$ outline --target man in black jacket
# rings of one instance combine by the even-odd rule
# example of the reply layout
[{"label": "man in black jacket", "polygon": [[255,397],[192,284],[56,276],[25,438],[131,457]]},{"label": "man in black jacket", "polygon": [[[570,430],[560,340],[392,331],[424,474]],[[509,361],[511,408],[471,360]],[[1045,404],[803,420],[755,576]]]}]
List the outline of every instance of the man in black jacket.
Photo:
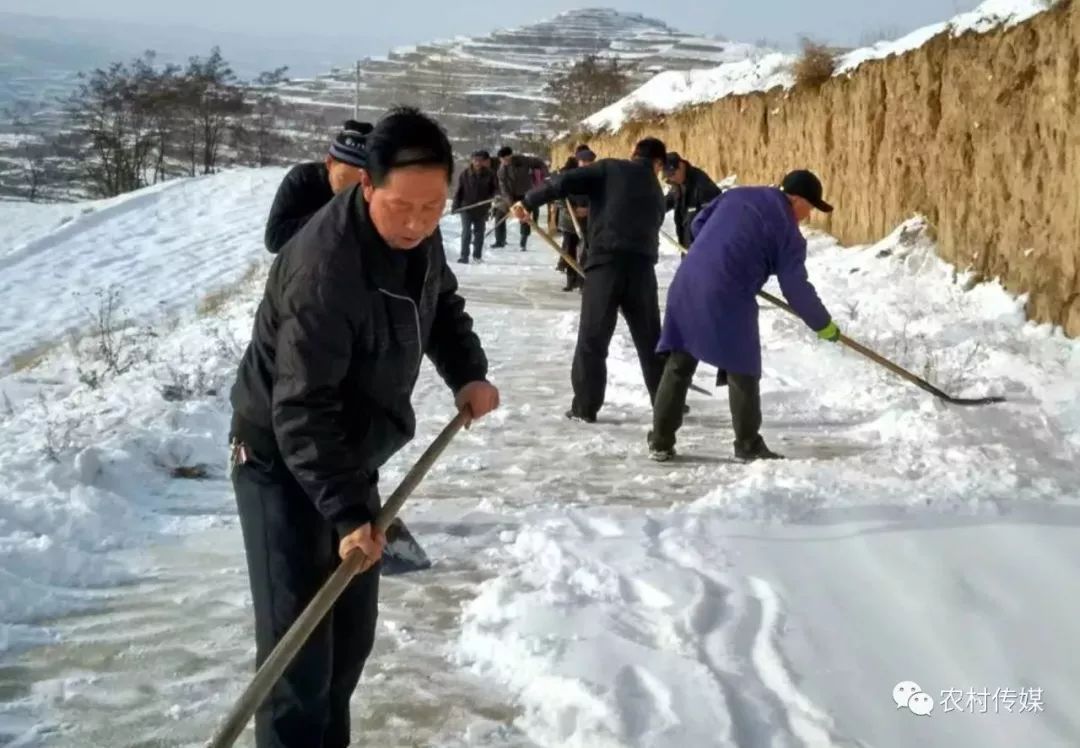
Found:
[{"label": "man in black jacket", "polygon": [[[547,177],[548,173],[547,165],[540,159],[513,153],[512,148],[504,146],[497,153],[501,163],[497,174],[499,193],[506,205],[511,206],[519,202],[534,186],[535,182]],[[530,232],[530,223],[522,222],[520,226],[520,249],[525,252]],[[538,215],[538,205],[533,212],[534,221]]]},{"label": "man in black jacket", "polygon": [[692,223],[698,212],[702,207],[720,195],[721,191],[714,180],[703,170],[691,164],[674,151],[667,155],[664,173],[665,179],[672,187],[666,197],[666,209],[675,211],[674,217],[678,242],[685,248],[689,248],[693,240]]},{"label": "man in black jacket", "polygon": [[514,216],[523,222],[534,208],[573,195],[585,195],[589,200],[586,270],[577,343],[572,370],[574,398],[566,417],[593,423],[604,401],[606,386],[606,357],[620,310],[635,344],[650,400],[655,396],[663,368],[663,360],[655,353],[661,328],[655,267],[658,257],[658,235],[665,213],[664,195],[658,179],[666,154],[664,143],[656,138],[647,138],[637,143],[631,159],[602,159],[589,166],[564,171],[532,191],[513,207]]},{"label": "man in black jacket", "polygon": [[[289,242],[273,264],[231,397],[234,413],[232,429],[233,480],[247,557],[255,617],[257,664],[261,664],[340,561],[356,549],[377,563],[385,540],[373,525],[379,508],[378,469],[414,437],[415,419],[411,398],[425,353],[453,392],[458,409],[477,419],[498,406],[498,391],[486,381],[488,363],[444,254],[438,223],[445,206],[454,162],[450,143],[440,126],[414,109],[398,109],[381,120],[365,140],[361,183],[340,193]],[[378,564],[354,578],[255,715],[257,748],[342,748],[350,743],[349,702],[375,638],[379,576]]]},{"label": "man in black jacket", "polygon": [[323,162],[310,162],[296,165],[289,171],[278,189],[269,214],[265,231],[264,242],[268,252],[277,253],[285,244],[311,217],[337,194],[360,181],[361,144],[372,128],[371,124],[348,120],[329,147],[329,151]]},{"label": "man in black jacket", "polygon": [[496,174],[485,165],[490,159],[488,152],[480,150],[472,154],[470,167],[460,174],[451,209],[455,212],[467,207],[461,214],[462,230],[460,256],[458,262],[467,264],[469,260],[469,247],[471,242],[473,258],[479,261],[482,257],[482,248],[486,225],[486,218],[490,210],[490,201],[497,193]]}]

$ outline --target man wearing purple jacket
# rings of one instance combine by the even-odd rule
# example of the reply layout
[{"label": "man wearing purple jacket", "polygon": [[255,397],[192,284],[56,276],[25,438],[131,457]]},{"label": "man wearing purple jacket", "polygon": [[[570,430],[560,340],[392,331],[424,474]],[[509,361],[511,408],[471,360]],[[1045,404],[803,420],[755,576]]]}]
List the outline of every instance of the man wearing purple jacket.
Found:
[{"label": "man wearing purple jacket", "polygon": [[807,244],[798,226],[816,209],[830,213],[833,207],[822,199],[822,183],[812,172],[801,170],[788,173],[780,187],[735,187],[706,205],[693,221],[694,243],[670,285],[665,321],[657,352],[669,353],[654,405],[654,425],[648,436],[651,458],[660,462],[673,458],[676,433],[681,425],[687,392],[699,361],[718,367],[728,385],[736,457],[743,460],[774,459],[782,457],[769,450],[759,432],[762,420],[760,402],[761,355],[756,294],[771,275],[776,275],[785,298],[807,325],[823,339],[836,342],[839,331],[808,278],[805,266]]}]

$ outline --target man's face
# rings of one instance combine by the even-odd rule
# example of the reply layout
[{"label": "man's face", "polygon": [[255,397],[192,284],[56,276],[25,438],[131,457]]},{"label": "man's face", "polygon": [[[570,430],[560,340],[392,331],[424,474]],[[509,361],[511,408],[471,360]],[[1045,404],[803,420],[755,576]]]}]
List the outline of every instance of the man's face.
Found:
[{"label": "man's face", "polygon": [[362,187],[364,198],[369,204],[371,217],[380,235],[393,250],[412,250],[437,229],[447,199],[448,189],[446,170],[437,166],[410,166],[392,170],[383,184],[376,188],[367,173],[363,172]]},{"label": "man's face", "polygon": [[471,161],[472,168],[474,171],[478,171],[482,169],[485,165],[485,160],[479,157],[474,157]]},{"label": "man's face", "polygon": [[337,194],[354,185],[360,183],[361,179],[362,169],[339,161],[327,155],[325,163],[328,170],[329,181],[332,191]]},{"label": "man's face", "polygon": [[790,196],[790,201],[797,220],[800,224],[805,221],[810,217],[814,207],[804,198],[797,196]]}]

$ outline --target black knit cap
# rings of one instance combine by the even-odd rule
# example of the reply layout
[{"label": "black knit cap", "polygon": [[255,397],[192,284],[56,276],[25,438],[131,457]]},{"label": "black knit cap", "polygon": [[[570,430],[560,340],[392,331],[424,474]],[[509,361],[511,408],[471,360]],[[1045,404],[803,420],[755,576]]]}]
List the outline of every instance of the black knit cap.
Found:
[{"label": "black knit cap", "polygon": [[348,119],[329,147],[329,155],[336,160],[356,167],[363,168],[367,165],[366,136],[372,132],[374,128],[372,124]]},{"label": "black knit cap", "polygon": [[596,154],[587,146],[582,146],[575,151],[575,156],[579,161],[592,162],[596,160]]},{"label": "black knit cap", "polygon": [[683,160],[681,156],[678,152],[671,151],[667,153],[665,163],[664,172],[669,175],[673,174],[677,171]]}]

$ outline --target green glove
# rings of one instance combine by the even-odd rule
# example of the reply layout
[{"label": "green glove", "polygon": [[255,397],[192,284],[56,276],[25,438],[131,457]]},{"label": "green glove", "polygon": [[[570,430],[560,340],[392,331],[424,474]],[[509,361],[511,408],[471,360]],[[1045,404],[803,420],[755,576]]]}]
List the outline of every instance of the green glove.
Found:
[{"label": "green glove", "polygon": [[832,342],[838,341],[841,333],[835,322],[830,320],[827,326],[821,330],[817,331],[817,335],[820,339]]}]

